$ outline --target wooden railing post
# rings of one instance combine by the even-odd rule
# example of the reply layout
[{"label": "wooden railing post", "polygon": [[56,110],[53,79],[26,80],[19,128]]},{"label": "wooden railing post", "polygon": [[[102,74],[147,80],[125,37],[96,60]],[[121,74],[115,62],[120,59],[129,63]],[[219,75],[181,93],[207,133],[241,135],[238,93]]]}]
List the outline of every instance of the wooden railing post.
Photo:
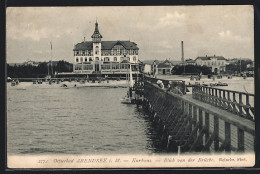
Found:
[{"label": "wooden railing post", "polygon": [[250,105],[249,100],[249,96],[247,93],[246,98],[246,107],[247,105],[246,110],[245,108],[247,118],[251,118],[249,111],[249,107]]},{"label": "wooden railing post", "polygon": [[225,123],[225,139],[226,143],[225,152],[229,152],[227,153],[231,152],[231,127],[230,123],[226,122]]},{"label": "wooden railing post", "polygon": [[214,117],[214,132],[215,136],[214,143],[214,150],[217,151],[218,151],[219,147],[219,120],[217,116],[215,114]]},{"label": "wooden railing post", "polygon": [[221,91],[222,90],[218,89],[219,93],[219,97],[218,95],[219,101],[219,107],[222,107],[222,102],[221,98],[222,100]]},{"label": "wooden railing post", "polygon": [[[197,107],[193,105],[193,121],[194,119],[193,130],[196,126],[197,118]],[[195,137],[197,137],[197,131],[195,134]]]},{"label": "wooden railing post", "polygon": [[[199,127],[199,132],[201,132],[203,128],[203,119],[202,110],[203,109],[199,108],[199,123],[198,121]],[[199,145],[203,145],[203,136],[200,136],[199,143],[198,141]]]},{"label": "wooden railing post", "polygon": [[212,100],[211,91],[209,88],[208,93],[209,102],[208,103],[212,104]]},{"label": "wooden railing post", "polygon": [[241,115],[243,115],[242,106],[241,107],[242,101],[242,95],[243,94],[239,93],[239,115],[243,116]]},{"label": "wooden railing post", "polygon": [[228,102],[224,101],[226,100],[226,94],[225,96],[226,92],[227,91],[223,90],[223,109],[227,109],[226,104]]},{"label": "wooden railing post", "polygon": [[218,100],[217,95],[218,97],[217,90],[216,88],[215,90],[215,98],[216,96],[215,100],[215,104],[216,102],[215,106],[218,106],[219,101]]},{"label": "wooden railing post", "polygon": [[237,141],[238,145],[237,143],[238,147],[238,152],[244,152],[244,147],[245,149],[244,144],[244,131],[242,129],[238,128],[237,130],[238,136],[237,134],[238,138]]},{"label": "wooden railing post", "polygon": [[[209,113],[207,112],[205,112],[205,129],[206,127],[205,134],[205,144],[209,139]],[[209,151],[209,149],[206,150]]]},{"label": "wooden railing post", "polygon": [[211,101],[212,99],[212,104],[214,107],[215,103],[214,90],[212,87],[211,89],[208,90],[211,90],[211,99],[212,97]]},{"label": "wooden railing post", "polygon": [[231,99],[230,98],[230,92],[228,90],[227,95],[228,104],[227,109],[230,111],[232,111],[230,103]]},{"label": "wooden railing post", "polygon": [[236,107],[236,103],[235,105],[236,101],[236,96],[234,95],[236,95],[234,91],[233,93],[233,105],[232,103],[233,107],[233,113],[235,113],[236,114],[237,112]]}]

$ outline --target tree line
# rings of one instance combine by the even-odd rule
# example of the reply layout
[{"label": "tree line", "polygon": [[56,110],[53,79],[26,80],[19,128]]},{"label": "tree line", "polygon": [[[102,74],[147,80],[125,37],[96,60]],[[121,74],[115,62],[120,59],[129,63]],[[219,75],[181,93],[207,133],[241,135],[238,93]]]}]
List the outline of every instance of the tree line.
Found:
[{"label": "tree line", "polygon": [[192,65],[184,65],[186,66],[181,65],[177,65],[172,68],[172,74],[176,75],[187,74],[201,74],[199,73],[206,74],[211,74],[211,68],[206,66]]},{"label": "tree line", "polygon": [[50,63],[46,62],[40,62],[38,66],[26,65],[16,66],[11,66],[7,64],[7,76],[13,78],[43,78],[45,77],[52,72],[54,73],[57,72],[72,72],[73,70],[73,64],[70,63],[62,60],[63,61],[59,61],[51,66]]}]

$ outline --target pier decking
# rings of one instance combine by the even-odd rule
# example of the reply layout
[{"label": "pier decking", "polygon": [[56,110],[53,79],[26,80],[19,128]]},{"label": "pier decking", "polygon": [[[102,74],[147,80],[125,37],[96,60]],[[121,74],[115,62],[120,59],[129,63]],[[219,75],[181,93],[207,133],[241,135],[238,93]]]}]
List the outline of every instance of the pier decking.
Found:
[{"label": "pier decking", "polygon": [[[238,108],[237,112],[230,112],[235,110],[230,106],[225,104],[225,107],[219,107],[223,105],[214,105],[203,97],[206,100],[197,100],[202,98],[198,96],[198,90],[195,89],[193,94],[188,94],[181,96],[161,88],[156,84],[150,81],[144,80],[144,94],[143,109],[149,114],[158,130],[162,135],[161,139],[168,151],[181,152],[181,153],[200,152],[210,153],[223,152],[227,153],[250,152],[254,151],[255,124],[251,116],[240,116],[239,107],[249,108],[249,105],[243,106],[241,101],[234,108]],[[253,114],[255,109],[251,109],[249,114]],[[248,104],[250,100],[246,99],[247,103]],[[249,112],[244,112],[242,113],[246,114]],[[235,100],[231,102],[234,104]],[[222,95],[223,97],[223,89],[222,91]],[[222,100],[226,99],[222,97]]]}]

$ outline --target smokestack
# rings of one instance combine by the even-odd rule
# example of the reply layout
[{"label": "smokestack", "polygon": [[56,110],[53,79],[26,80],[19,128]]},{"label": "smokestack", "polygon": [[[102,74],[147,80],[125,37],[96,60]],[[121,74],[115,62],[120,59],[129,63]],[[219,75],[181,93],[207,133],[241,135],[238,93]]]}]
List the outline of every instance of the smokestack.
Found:
[{"label": "smokestack", "polygon": [[184,62],[184,54],[183,41],[181,41],[181,45],[182,53],[181,61]]}]

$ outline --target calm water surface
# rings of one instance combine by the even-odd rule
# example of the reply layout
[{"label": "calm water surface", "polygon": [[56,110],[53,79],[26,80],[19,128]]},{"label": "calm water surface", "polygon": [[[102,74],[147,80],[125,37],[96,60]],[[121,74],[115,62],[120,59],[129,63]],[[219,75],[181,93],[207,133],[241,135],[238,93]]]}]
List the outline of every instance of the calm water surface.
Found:
[{"label": "calm water surface", "polygon": [[[71,154],[137,154],[164,153],[161,147],[158,135],[152,127],[147,115],[143,113],[141,108],[137,109],[136,105],[129,105],[121,104],[120,99],[126,94],[127,88],[82,87],[72,87],[75,85],[70,83],[71,88],[66,89],[60,88],[60,84],[51,84],[33,85],[32,82],[23,82],[15,87],[11,87],[9,82],[7,85],[7,150],[9,154],[38,154],[42,153],[47,154],[56,153]],[[225,79],[221,79],[222,82],[230,84],[230,86],[221,88],[234,90],[244,92],[254,93],[254,81],[252,77],[245,80],[235,78],[231,80]],[[255,101],[251,98],[249,103],[253,106]],[[205,79],[200,81],[211,82],[213,80]],[[220,81],[216,79],[216,82]]]},{"label": "calm water surface", "polygon": [[9,154],[38,154],[42,153],[47,154],[55,153],[74,154],[114,154],[141,153],[146,154],[162,152],[160,148],[156,147],[156,134],[151,128],[150,122],[147,116],[143,113],[141,108],[137,109],[136,105],[129,105],[121,104],[120,99],[126,94],[127,88],[121,88],[86,87],[63,89],[55,84],[51,86],[47,84],[37,85],[27,82],[23,82],[12,88],[8,82],[7,87],[7,150]]}]

